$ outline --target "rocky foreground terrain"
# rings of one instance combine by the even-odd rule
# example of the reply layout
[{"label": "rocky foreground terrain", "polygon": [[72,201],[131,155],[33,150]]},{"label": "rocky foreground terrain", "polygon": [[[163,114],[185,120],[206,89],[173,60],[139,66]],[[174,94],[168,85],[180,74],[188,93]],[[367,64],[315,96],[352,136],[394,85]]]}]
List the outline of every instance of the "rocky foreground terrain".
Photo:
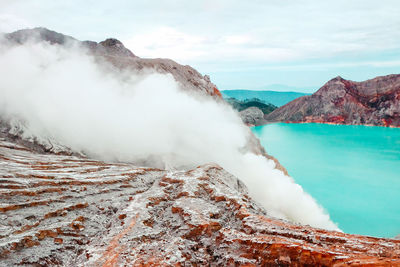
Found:
[{"label": "rocky foreground terrain", "polygon": [[265,119],[269,121],[298,122],[310,122],[327,123],[361,125],[368,125],[400,127],[400,75],[388,75],[361,82],[354,82],[337,77],[329,81],[315,93],[310,96],[305,96],[298,98],[267,115]]},{"label": "rocky foreground terrain", "polygon": [[216,165],[204,165],[188,171],[170,171],[137,167],[130,164],[107,163],[82,157],[38,153],[29,148],[0,139],[0,266],[139,266],[147,264],[168,266],[173,265],[224,266],[228,265],[245,266],[348,266],[364,266],[368,265],[391,266],[400,265],[400,240],[383,239],[345,234],[296,225],[269,217],[265,211],[247,195],[246,187],[239,180]]},{"label": "rocky foreground terrain", "polygon": [[[363,266],[368,265],[391,266],[400,265],[400,240],[358,236],[297,225],[270,217],[264,209],[248,196],[246,186],[239,180],[214,163],[187,170],[168,170],[140,167],[132,163],[112,163],[95,160],[55,143],[40,143],[36,140],[25,140],[18,131],[13,132],[7,122],[0,120],[0,266],[140,266],[144,265],[245,266]],[[40,40],[63,45],[78,44],[84,46],[100,60],[106,59],[118,68],[139,71],[150,68],[162,73],[171,73],[179,83],[190,90],[212,96],[220,102],[219,92],[206,76],[201,75],[189,66],[183,66],[166,59],[140,59],[113,38],[102,42],[80,42],[70,37],[40,28],[10,33],[5,37],[17,44],[25,43],[33,34]],[[261,147],[257,139],[253,137],[246,148],[270,158]],[[285,172],[284,168],[274,159],[279,169]]]}]

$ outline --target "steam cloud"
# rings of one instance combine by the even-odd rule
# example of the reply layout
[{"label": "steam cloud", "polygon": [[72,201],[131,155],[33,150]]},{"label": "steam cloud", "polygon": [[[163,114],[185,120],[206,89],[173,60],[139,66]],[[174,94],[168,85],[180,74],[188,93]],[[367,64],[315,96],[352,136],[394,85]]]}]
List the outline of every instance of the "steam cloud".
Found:
[{"label": "steam cloud", "polygon": [[247,186],[252,197],[266,208],[270,215],[300,223],[327,229],[338,230],[337,226],[331,221],[328,214],[298,185],[291,178],[274,168],[275,163],[263,157],[242,150],[248,138],[249,130],[230,107],[212,100],[195,96],[181,90],[171,75],[164,75],[152,73],[137,75],[118,72],[108,66],[100,66],[94,58],[77,48],[67,48],[44,43],[10,47],[2,43],[0,50],[0,117],[8,119],[12,118],[13,124],[23,130],[23,136],[28,139],[33,137],[44,140],[54,140],[71,148],[75,151],[81,151],[95,158],[111,161],[142,162],[151,160],[154,165],[164,165],[168,168],[198,165],[211,162],[217,163],[228,171],[241,179]]}]

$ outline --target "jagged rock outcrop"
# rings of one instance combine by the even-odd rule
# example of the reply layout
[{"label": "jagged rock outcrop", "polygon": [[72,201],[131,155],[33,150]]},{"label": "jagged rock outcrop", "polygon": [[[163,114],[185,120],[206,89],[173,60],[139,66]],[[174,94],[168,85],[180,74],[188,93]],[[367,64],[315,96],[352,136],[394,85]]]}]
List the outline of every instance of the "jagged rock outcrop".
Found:
[{"label": "jagged rock outcrop", "polygon": [[39,154],[26,147],[0,139],[0,254],[0,266],[140,266],[145,264],[169,266],[176,265],[225,266],[229,265],[246,266],[363,266],[368,265],[395,266],[400,264],[400,240],[366,237],[326,231],[305,226],[296,225],[269,217],[265,210],[248,196],[246,188],[239,180],[216,165],[209,164],[187,171],[169,171],[147,168],[139,168],[129,164],[108,163],[80,157],[49,154]]},{"label": "jagged rock outcrop", "polygon": [[279,108],[266,116],[266,120],[271,121],[304,122],[334,123],[343,124],[358,124],[400,127],[400,75],[389,75],[378,77],[362,82],[357,82],[346,80],[340,77],[336,77],[328,82],[315,93],[310,96],[303,96]]},{"label": "jagged rock outcrop", "polygon": [[5,38],[10,41],[17,44],[23,44],[29,42],[42,41],[65,46],[71,46],[76,45],[87,49],[101,61],[105,60],[109,62],[119,69],[130,70],[137,73],[141,71],[155,71],[161,73],[170,73],[183,88],[196,92],[201,92],[218,98],[222,98],[221,94],[214,83],[212,83],[208,75],[201,75],[198,71],[187,65],[183,66],[170,59],[150,59],[137,57],[118,40],[111,38],[101,42],[85,41],[79,41],[72,37],[43,28],[35,28],[31,29],[26,29],[6,34]]},{"label": "jagged rock outcrop", "polygon": [[255,107],[250,107],[240,112],[239,113],[239,114],[244,123],[248,125],[255,126],[265,124],[264,115],[264,113],[259,108]]}]

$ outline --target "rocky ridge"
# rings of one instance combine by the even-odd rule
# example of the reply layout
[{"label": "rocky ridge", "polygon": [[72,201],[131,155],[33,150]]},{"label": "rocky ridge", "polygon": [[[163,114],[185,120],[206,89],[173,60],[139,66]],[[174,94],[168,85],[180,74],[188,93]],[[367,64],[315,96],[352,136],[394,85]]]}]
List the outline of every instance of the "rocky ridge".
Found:
[{"label": "rocky ridge", "polygon": [[141,58],[135,55],[118,40],[113,38],[110,38],[98,43],[93,41],[80,41],[70,36],[39,27],[40,28],[25,29],[10,33],[5,34],[5,38],[11,42],[17,44],[24,44],[28,42],[47,42],[54,45],[71,46],[78,46],[88,50],[92,54],[100,61],[105,61],[111,63],[114,67],[138,73],[146,71],[155,71],[159,73],[170,73],[182,87],[193,92],[201,92],[218,98],[222,97],[215,84],[212,83],[208,75],[202,75],[193,68],[187,65],[181,65],[172,60],[157,58],[155,59]]},{"label": "rocky ridge", "polygon": [[298,122],[310,122],[359,125],[370,125],[396,127],[400,127],[400,75],[386,75],[362,82],[356,82],[337,77],[328,82],[315,93],[310,96],[304,96],[296,99],[267,115],[265,119],[269,121]]},{"label": "rocky ridge", "polygon": [[215,164],[204,165],[188,171],[170,171],[148,168],[142,168],[129,164],[108,163],[80,157],[49,154],[39,154],[26,147],[0,139],[0,197],[2,201],[0,207],[0,266],[126,266],[158,265],[243,266],[363,266],[367,265],[394,266],[400,264],[400,240],[367,237],[327,231],[293,224],[273,218],[247,195],[247,189],[239,180]]}]

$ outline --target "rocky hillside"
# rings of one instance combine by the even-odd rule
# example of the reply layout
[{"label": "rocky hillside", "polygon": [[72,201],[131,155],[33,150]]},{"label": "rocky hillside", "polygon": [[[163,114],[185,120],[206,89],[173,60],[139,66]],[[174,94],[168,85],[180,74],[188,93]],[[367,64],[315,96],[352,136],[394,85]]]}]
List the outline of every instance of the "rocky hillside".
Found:
[{"label": "rocky hillside", "polygon": [[[128,49],[117,39],[110,38],[98,43],[93,41],[80,41],[70,36],[39,27],[37,28],[20,30],[10,33],[4,35],[4,38],[12,45],[21,45],[29,43],[47,42],[53,45],[60,45],[64,47],[78,47],[87,52],[94,57],[97,63],[104,65],[103,63],[110,64],[118,70],[130,72],[134,74],[146,73],[150,71],[165,74],[171,74],[181,87],[182,89],[190,91],[191,94],[198,94],[212,97],[218,101],[223,99],[215,84],[212,83],[208,75],[202,75],[197,71],[188,65],[184,66],[177,63],[169,59],[153,59],[141,58],[135,55]],[[53,140],[21,140],[19,129],[11,126],[8,120],[0,116],[0,136],[16,142],[22,143],[40,152],[51,152],[67,154],[73,153],[69,148],[62,145]],[[263,150],[260,145],[257,149],[261,151]]]},{"label": "rocky hillside", "polygon": [[310,96],[303,96],[283,106],[266,116],[267,121],[309,122],[351,124],[358,124],[400,127],[400,75],[389,75],[378,77],[362,82],[357,82],[346,80],[340,77],[336,77],[328,82],[314,94]]},{"label": "rocky hillside", "polygon": [[[187,65],[181,65],[170,59],[153,59],[141,58],[135,55],[118,40],[110,38],[98,43],[93,41],[80,41],[70,36],[39,27],[37,28],[20,30],[10,33],[4,35],[5,39],[9,41],[12,45],[20,45],[32,42],[47,42],[53,45],[84,48],[87,52],[94,56],[98,63],[110,63],[119,70],[130,72],[135,74],[146,73],[149,71],[155,71],[162,74],[167,73],[171,74],[178,83],[182,85],[182,90],[189,90],[191,94],[195,94],[211,96],[214,100],[224,102],[221,94],[216,85],[211,82],[208,75],[201,75],[198,71]],[[8,121],[0,116],[0,137],[12,142],[27,146],[37,152],[42,153],[52,153],[72,155],[76,153],[56,140],[26,140],[21,137],[21,129],[12,127]],[[287,170],[273,157],[267,154],[257,138],[249,130],[249,137],[247,149],[258,155],[262,154],[276,163],[276,168],[287,174]]]},{"label": "rocky hillside", "polygon": [[80,157],[37,153],[26,147],[0,139],[0,254],[0,266],[141,266],[145,264],[168,266],[172,265],[253,266],[363,266],[367,265],[394,266],[400,264],[400,240],[384,239],[351,235],[291,224],[271,217],[247,195],[247,189],[239,180],[216,165],[204,165],[188,171],[170,171],[148,168],[141,168],[128,164],[107,163]]},{"label": "rocky hillside", "polygon": [[35,28],[21,30],[11,33],[5,35],[5,38],[13,43],[20,44],[31,42],[43,41],[64,46],[73,46],[75,45],[86,48],[91,53],[96,56],[98,60],[106,60],[111,63],[117,68],[137,72],[149,70],[155,71],[161,73],[168,73],[172,74],[176,81],[182,85],[182,87],[196,92],[203,92],[209,95],[215,96],[219,98],[222,97],[215,84],[212,83],[208,75],[201,75],[198,71],[187,65],[183,66],[170,59],[153,59],[141,58],[135,55],[118,40],[111,38],[98,43],[91,41],[79,41],[72,37],[43,28]]}]

